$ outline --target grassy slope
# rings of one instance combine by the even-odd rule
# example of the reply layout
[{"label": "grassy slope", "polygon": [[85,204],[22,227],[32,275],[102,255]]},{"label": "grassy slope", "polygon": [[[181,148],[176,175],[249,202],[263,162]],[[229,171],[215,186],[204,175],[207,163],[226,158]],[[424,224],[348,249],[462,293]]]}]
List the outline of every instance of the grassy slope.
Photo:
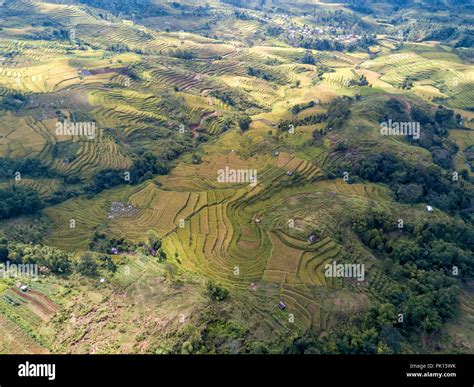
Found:
[{"label": "grassy slope", "polygon": [[[75,174],[86,181],[103,168],[128,169],[134,150],[142,147],[160,156],[177,142],[190,143],[189,129],[207,113],[216,113],[201,130],[210,134],[210,141],[194,149],[203,156],[203,164],[193,165],[183,156],[169,175],[132,187],[125,186],[106,191],[93,198],[75,198],[43,210],[52,223],[44,242],[73,252],[86,249],[95,230],[134,241],[143,241],[151,228],[159,234],[170,260],[164,265],[142,256],[125,256],[118,272],[101,285],[91,280],[43,278],[37,286],[60,310],[50,314],[26,301],[16,308],[1,300],[0,326],[10,327],[4,316],[15,312],[16,330],[11,331],[16,340],[6,339],[0,343],[1,352],[167,352],[183,339],[199,333],[200,318],[216,307],[253,332],[248,339],[275,343],[274,348],[307,330],[319,333],[338,325],[340,316],[364,309],[383,281],[377,278],[361,289],[343,289],[339,282],[326,281],[321,269],[351,244],[366,264],[375,279],[378,265],[348,228],[347,212],[363,212],[374,205],[389,209],[397,220],[400,213],[423,218],[424,206],[408,207],[395,203],[385,186],[319,180],[326,163],[336,163],[338,155],[332,152],[333,141],[345,138],[360,150],[389,150],[404,154],[408,160],[430,162],[429,154],[400,141],[381,139],[375,126],[359,115],[319,146],[306,145],[317,125],[297,127],[295,136],[277,136],[276,123],[291,116],[289,110],[293,105],[317,99],[324,103],[337,96],[363,94],[362,111],[386,93],[405,96],[412,93],[435,105],[432,97],[446,98],[449,106],[464,109],[472,106],[472,67],[465,64],[447,48],[417,44],[396,52],[383,52],[373,61],[356,53],[336,56],[326,52],[314,52],[324,65],[336,69],[315,84],[316,66],[296,64],[305,51],[266,41],[257,46],[238,50],[236,42],[253,36],[260,23],[234,20],[212,27],[219,40],[186,33],[183,40],[175,33],[124,25],[118,20],[108,22],[85,12],[84,8],[37,2],[32,10],[21,4],[9,10],[17,12],[10,27],[3,30],[0,46],[10,51],[13,39],[18,39],[18,54],[3,63],[0,73],[1,91],[7,95],[19,92],[27,94],[32,100],[19,111],[0,115],[1,157],[37,157],[60,173]],[[65,117],[80,111],[96,120],[101,134],[94,142],[79,141],[73,163],[52,157],[51,148],[67,140],[53,134],[58,109]],[[51,19],[68,26],[77,25],[77,36],[90,46],[84,50],[69,41],[30,40],[23,22],[32,16]],[[247,109],[253,120],[251,129],[244,134],[234,128],[221,135],[218,119],[227,116],[233,117],[245,108],[230,106],[206,95],[213,89],[246,96],[258,108]],[[216,183],[216,171],[226,165],[235,168],[258,168],[258,187],[223,185]],[[213,278],[231,289],[231,301],[225,306],[210,305],[203,293],[204,278]],[[138,76],[127,87],[127,78],[118,71],[82,77],[77,70],[132,67]],[[108,218],[111,201],[121,201],[138,209],[132,216]],[[199,60],[191,62],[170,57],[168,50],[190,49]],[[247,66],[263,69],[272,75],[272,82],[247,75]],[[411,73],[419,78],[411,92],[396,88]],[[365,74],[373,87],[349,86],[347,81]],[[118,54],[104,49],[110,44],[126,44],[133,52]],[[310,246],[305,239],[313,229],[325,236],[316,244]],[[54,184],[42,188],[34,181],[24,180],[47,197]],[[298,185],[287,187],[289,169],[297,173]],[[456,141],[472,145],[471,138],[452,133]],[[0,288],[1,294],[11,294],[14,281]],[[275,307],[281,299],[288,305],[283,313]],[[287,228],[289,218],[296,221],[296,229]],[[181,123],[188,129],[184,135],[176,130]],[[69,229],[69,219],[76,219],[76,229]],[[368,125],[368,129],[362,134],[355,128]],[[294,314],[295,323],[288,323],[289,314]],[[281,152],[277,158],[271,154],[276,148]],[[277,60],[277,65],[268,66],[268,60]],[[315,111],[324,112],[325,106],[318,106]],[[169,18],[171,24],[180,18]]]}]

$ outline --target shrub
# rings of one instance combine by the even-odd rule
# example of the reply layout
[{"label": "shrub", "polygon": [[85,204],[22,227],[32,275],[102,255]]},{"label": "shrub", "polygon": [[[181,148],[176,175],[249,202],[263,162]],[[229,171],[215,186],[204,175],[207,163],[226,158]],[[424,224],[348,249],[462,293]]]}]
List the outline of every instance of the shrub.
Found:
[{"label": "shrub", "polygon": [[228,296],[229,292],[226,288],[222,287],[222,285],[214,283],[213,281],[209,281],[206,286],[207,288],[207,293],[210,298],[215,301],[221,301],[225,300]]}]

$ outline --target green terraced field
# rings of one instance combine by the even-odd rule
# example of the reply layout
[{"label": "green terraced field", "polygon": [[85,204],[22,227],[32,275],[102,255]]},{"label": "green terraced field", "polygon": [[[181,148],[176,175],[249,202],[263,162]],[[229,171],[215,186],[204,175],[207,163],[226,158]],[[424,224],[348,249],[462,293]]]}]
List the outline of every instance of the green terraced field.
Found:
[{"label": "green terraced field", "polygon": [[[472,242],[474,75],[468,25],[459,25],[464,6],[450,4],[443,17],[425,3],[397,8],[368,1],[373,17],[354,6],[325,2],[216,1],[200,4],[194,1],[72,1],[6,0],[0,7],[0,224],[9,240],[0,232],[0,261],[39,262],[40,279],[28,281],[29,290],[23,293],[14,279],[0,277],[0,328],[9,334],[0,337],[0,353],[140,353],[145,354],[284,353],[472,353]],[[381,123],[388,121],[421,123],[421,138],[381,135]],[[365,279],[327,274],[328,266],[337,263],[364,266]],[[94,124],[93,138],[74,132],[58,133],[57,123]],[[218,177],[224,170],[236,172],[236,179]],[[398,312],[406,316],[406,325],[396,323]],[[452,274],[453,266],[461,270],[461,276]],[[422,6],[427,12],[414,16]]]}]

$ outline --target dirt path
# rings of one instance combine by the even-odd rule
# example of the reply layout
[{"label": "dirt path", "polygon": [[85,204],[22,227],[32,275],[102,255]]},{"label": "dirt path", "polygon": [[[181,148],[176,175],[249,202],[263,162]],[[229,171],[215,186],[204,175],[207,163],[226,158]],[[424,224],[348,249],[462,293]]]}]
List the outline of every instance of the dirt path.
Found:
[{"label": "dirt path", "polygon": [[207,112],[201,115],[200,119],[199,119],[198,123],[192,125],[191,127],[192,135],[193,139],[196,139],[199,135],[199,128],[200,130],[202,124],[204,121],[205,120],[210,117],[217,117],[218,115],[217,111],[213,110],[215,111],[209,112]]},{"label": "dirt path", "polygon": [[276,127],[276,124],[273,122],[267,119],[261,118],[257,119],[255,119],[254,122],[261,122],[267,125],[272,127]]},{"label": "dirt path", "polygon": [[[42,295],[38,297],[39,292],[30,292],[31,294],[26,293],[19,290],[15,288],[11,288],[10,290],[17,295],[22,298],[30,302],[37,308],[46,316],[49,317],[53,315],[59,308],[51,301],[46,302],[46,296]],[[42,302],[41,302],[35,297],[41,298]]]}]

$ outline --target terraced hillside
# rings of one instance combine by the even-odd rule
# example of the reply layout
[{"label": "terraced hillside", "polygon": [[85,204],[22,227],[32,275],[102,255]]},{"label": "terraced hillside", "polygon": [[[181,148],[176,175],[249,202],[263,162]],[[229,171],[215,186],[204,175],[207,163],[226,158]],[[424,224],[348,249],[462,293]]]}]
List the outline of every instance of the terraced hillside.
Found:
[{"label": "terraced hillside", "polygon": [[[169,2],[5,0],[0,7],[0,261],[38,265],[37,277],[0,276],[0,327],[10,333],[0,339],[0,353],[366,353],[471,352],[473,248],[474,72],[468,46],[411,35],[409,23],[398,26],[360,13],[356,8],[328,2],[314,2],[314,11],[307,12],[308,3],[240,2],[213,0],[204,5],[191,1]],[[389,122],[422,125],[418,137],[411,133],[384,134],[380,129]]]}]

